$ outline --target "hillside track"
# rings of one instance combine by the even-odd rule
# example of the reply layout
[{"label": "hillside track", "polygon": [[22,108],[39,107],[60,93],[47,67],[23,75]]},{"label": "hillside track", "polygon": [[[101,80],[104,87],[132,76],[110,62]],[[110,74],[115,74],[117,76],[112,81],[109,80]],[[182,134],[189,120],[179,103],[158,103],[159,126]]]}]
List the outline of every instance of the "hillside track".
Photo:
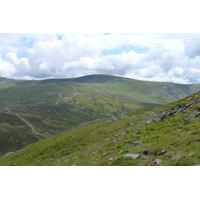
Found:
[{"label": "hillside track", "polygon": [[10,109],[9,111],[9,107],[4,108],[7,110],[9,114],[14,114],[15,115],[25,123],[29,126],[34,134],[39,135],[46,138],[48,137],[44,135],[36,132],[33,126],[25,119],[20,116],[16,113],[11,111]]}]

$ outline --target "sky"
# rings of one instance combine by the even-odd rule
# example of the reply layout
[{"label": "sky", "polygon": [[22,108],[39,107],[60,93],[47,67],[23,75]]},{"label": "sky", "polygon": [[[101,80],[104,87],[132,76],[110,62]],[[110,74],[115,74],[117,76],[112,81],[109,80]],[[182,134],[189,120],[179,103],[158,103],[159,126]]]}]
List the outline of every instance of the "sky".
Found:
[{"label": "sky", "polygon": [[200,83],[200,34],[196,33],[181,33],[127,33],[39,33],[0,33],[0,76],[4,77],[20,79],[37,79],[60,78],[70,78],[93,74],[106,74],[119,76],[142,80],[165,82],[170,82],[187,84],[192,83]]}]

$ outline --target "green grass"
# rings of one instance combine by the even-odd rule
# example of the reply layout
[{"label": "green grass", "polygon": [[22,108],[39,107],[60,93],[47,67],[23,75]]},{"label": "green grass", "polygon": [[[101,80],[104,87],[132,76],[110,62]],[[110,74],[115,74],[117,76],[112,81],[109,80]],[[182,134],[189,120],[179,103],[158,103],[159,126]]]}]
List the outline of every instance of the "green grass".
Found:
[{"label": "green grass", "polygon": [[[100,166],[155,166],[154,159],[161,159],[162,161],[160,165],[167,166],[192,166],[200,163],[200,124],[199,122],[200,116],[193,119],[183,120],[187,117],[197,112],[198,108],[200,108],[200,103],[197,103],[187,108],[185,113],[178,113],[173,116],[164,119],[155,123],[146,124],[145,121],[165,111],[174,110],[177,105],[182,105],[182,106],[200,99],[200,93],[193,94],[190,99],[186,98],[170,104],[161,107],[148,109],[149,110],[136,111],[129,114],[133,118],[121,119],[111,122],[105,122],[109,119],[99,120],[84,126],[75,128],[69,132],[64,132],[30,145],[24,148],[24,151],[20,152],[0,158],[1,165],[17,165],[22,166],[46,165],[48,166],[56,165]],[[124,157],[127,153],[132,154],[140,154],[139,158],[133,159]],[[143,144],[134,145],[134,141],[139,141]]]}]

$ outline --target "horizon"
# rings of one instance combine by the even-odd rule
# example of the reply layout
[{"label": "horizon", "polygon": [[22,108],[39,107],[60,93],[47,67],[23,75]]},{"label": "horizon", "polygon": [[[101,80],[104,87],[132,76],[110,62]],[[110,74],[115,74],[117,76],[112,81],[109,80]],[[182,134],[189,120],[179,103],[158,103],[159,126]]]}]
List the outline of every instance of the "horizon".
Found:
[{"label": "horizon", "polygon": [[150,82],[165,83],[177,84],[184,85],[196,85],[200,84],[200,83],[180,83],[172,82],[156,81],[157,80],[153,81],[145,80],[137,79],[126,77],[121,76],[117,75],[103,74],[88,74],[90,75],[85,75],[77,77],[70,78],[66,78],[62,77],[62,78],[51,77],[47,78],[33,79],[20,79],[14,78],[4,77],[0,77],[0,79],[2,78],[15,80],[20,81],[36,81],[51,80],[59,80],[74,79],[78,79],[83,77],[96,76],[110,76],[115,77],[128,79],[133,80],[139,81]]}]

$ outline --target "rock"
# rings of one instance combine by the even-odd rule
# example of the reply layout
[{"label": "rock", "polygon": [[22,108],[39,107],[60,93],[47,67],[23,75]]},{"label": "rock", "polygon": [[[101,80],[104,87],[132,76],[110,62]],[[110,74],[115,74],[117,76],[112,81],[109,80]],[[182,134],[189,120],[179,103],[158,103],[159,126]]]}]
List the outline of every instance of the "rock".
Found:
[{"label": "rock", "polygon": [[185,107],[182,107],[177,110],[175,110],[176,113],[183,112],[185,109]]},{"label": "rock", "polygon": [[156,122],[161,120],[161,118],[162,117],[158,116],[152,119],[154,120],[152,121]]},{"label": "rock", "polygon": [[112,115],[112,119],[113,121],[117,121],[118,119]]},{"label": "rock", "polygon": [[109,158],[107,159],[111,161],[117,159],[119,157],[111,157],[113,158]]},{"label": "rock", "polygon": [[5,154],[1,157],[4,157],[11,154],[16,153],[14,152],[9,152]]},{"label": "rock", "polygon": [[194,165],[196,166],[200,166],[200,163],[196,164],[198,165]]},{"label": "rock", "polygon": [[151,123],[155,120],[151,119],[149,120],[147,120],[146,123],[147,124]]},{"label": "rock", "polygon": [[122,112],[121,117],[123,119],[125,119],[130,118],[128,116],[123,113]]},{"label": "rock", "polygon": [[112,140],[112,143],[115,143],[115,140]]},{"label": "rock", "polygon": [[167,117],[168,111],[164,111],[164,112],[160,114],[160,116],[161,120],[165,119]]},{"label": "rock", "polygon": [[192,97],[191,97],[190,97],[185,100],[187,101],[192,99]]},{"label": "rock", "polygon": [[162,151],[162,153],[166,152],[166,149],[162,149],[161,153]]},{"label": "rock", "polygon": [[39,160],[34,163],[39,163],[41,161]]},{"label": "rock", "polygon": [[133,144],[135,145],[142,144],[144,143],[137,141],[136,140]]},{"label": "rock", "polygon": [[119,135],[125,135],[127,133],[125,132],[124,132]]},{"label": "rock", "polygon": [[101,155],[104,156],[110,153],[110,151],[108,152],[106,152]]},{"label": "rock", "polygon": [[189,107],[194,104],[192,103],[188,103],[190,104],[185,105],[185,107]]},{"label": "rock", "polygon": [[200,114],[200,112],[197,113],[197,114],[189,116],[190,117],[184,118],[186,119],[191,118],[195,118],[199,116]]},{"label": "rock", "polygon": [[133,159],[137,159],[135,158],[139,157],[140,154],[127,154],[125,155],[124,156],[124,157],[128,157]]},{"label": "rock", "polygon": [[163,161],[160,159],[156,159],[152,162],[155,164],[159,164],[158,165]]}]

